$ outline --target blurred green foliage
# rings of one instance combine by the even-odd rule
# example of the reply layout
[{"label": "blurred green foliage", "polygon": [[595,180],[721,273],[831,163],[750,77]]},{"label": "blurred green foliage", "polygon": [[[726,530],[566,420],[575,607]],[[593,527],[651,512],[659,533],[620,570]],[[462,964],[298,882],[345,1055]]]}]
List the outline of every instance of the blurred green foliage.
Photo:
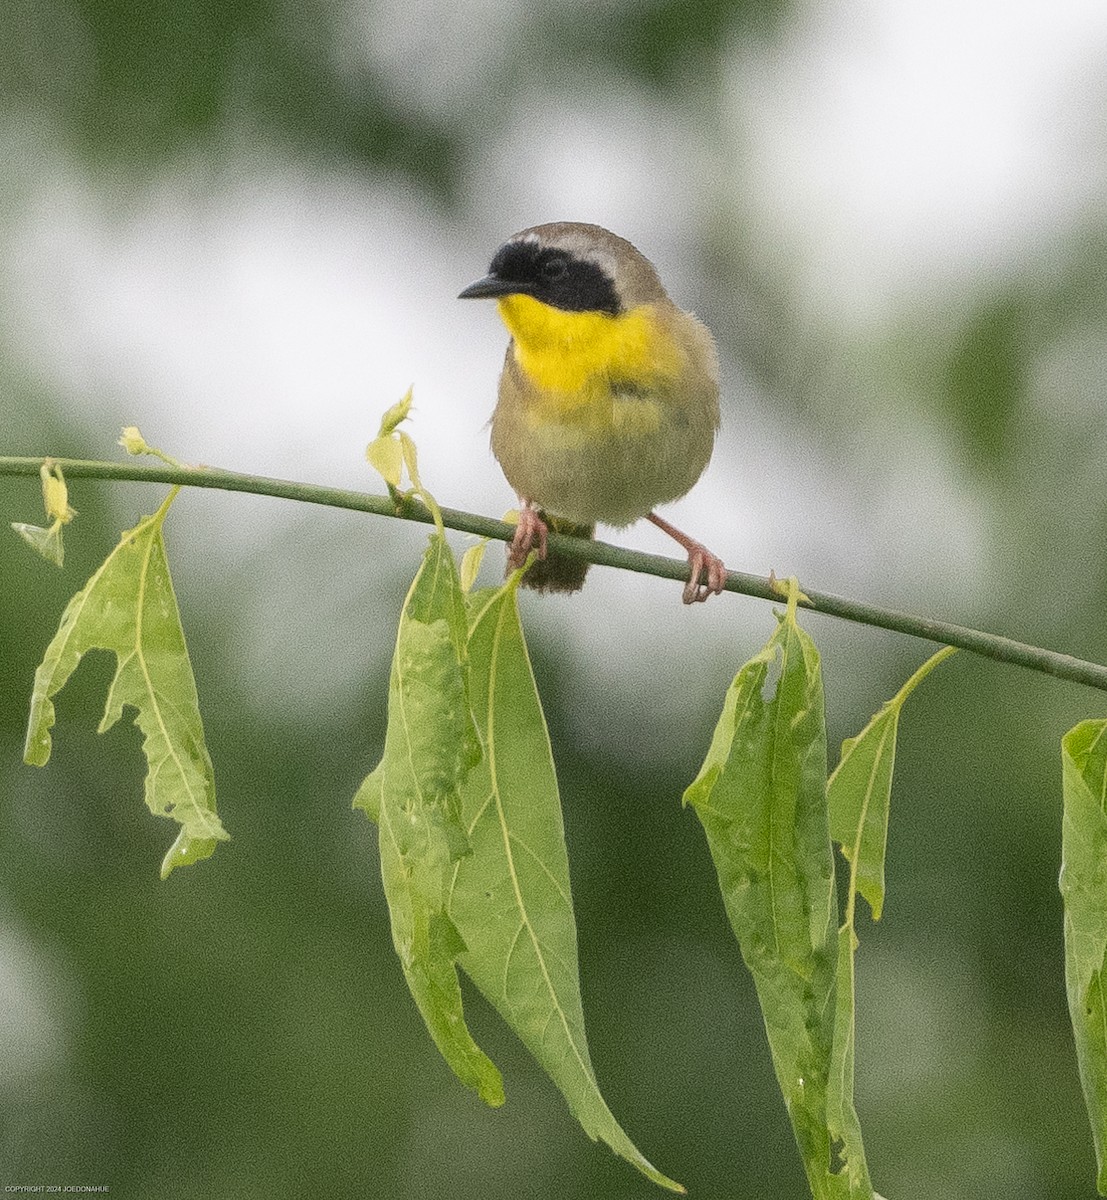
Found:
[{"label": "blurred green foliage", "polygon": [[561,54],[585,56],[609,73],[624,73],[635,80],[666,90],[694,86],[698,76],[710,76],[717,68],[720,55],[740,36],[767,30],[792,7],[784,0],[706,0],[702,3],[691,3],[687,0],[649,0],[598,7],[587,13],[580,5],[568,5],[550,14],[548,43]]},{"label": "blurred green foliage", "polygon": [[59,132],[96,172],[116,166],[143,175],[189,150],[217,156],[229,148],[230,134],[261,136],[310,154],[314,159],[395,168],[439,195],[451,185],[461,147],[458,134],[395,101],[385,81],[367,68],[350,78],[337,69],[332,50],[340,32],[338,7],[316,0],[293,6],[262,0],[141,3],[137,0],[79,0],[43,5],[34,0],[9,0],[0,64],[7,104],[47,113]]}]

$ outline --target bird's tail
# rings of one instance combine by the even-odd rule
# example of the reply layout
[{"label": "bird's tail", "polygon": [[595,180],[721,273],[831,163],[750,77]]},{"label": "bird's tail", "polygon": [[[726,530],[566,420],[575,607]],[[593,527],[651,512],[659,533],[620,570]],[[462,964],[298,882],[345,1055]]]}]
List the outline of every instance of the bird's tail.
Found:
[{"label": "bird's tail", "polygon": [[[559,554],[550,547],[545,559],[536,559],[521,579],[522,586],[541,592],[554,592],[573,593],[582,588],[590,564],[582,559]],[[549,516],[543,513],[542,516],[550,531],[559,534],[588,539],[594,537],[595,524],[580,524]]]}]

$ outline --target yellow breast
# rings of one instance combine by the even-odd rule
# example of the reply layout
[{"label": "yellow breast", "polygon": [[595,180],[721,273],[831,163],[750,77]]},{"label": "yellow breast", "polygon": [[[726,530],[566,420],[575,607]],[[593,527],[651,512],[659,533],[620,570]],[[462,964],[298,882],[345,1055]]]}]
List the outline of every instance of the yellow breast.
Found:
[{"label": "yellow breast", "polygon": [[563,411],[594,404],[599,397],[608,397],[621,385],[647,393],[677,377],[682,367],[682,352],[659,321],[654,309],[647,304],[617,315],[598,312],[572,312],[554,308],[525,295],[512,295],[498,300],[499,311],[514,340],[514,355],[518,365],[543,398],[543,403]]}]

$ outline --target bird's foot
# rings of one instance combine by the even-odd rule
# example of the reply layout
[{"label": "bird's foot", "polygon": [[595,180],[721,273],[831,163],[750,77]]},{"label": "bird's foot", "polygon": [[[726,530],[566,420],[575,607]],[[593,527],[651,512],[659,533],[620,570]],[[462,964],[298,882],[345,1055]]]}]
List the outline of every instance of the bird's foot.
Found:
[{"label": "bird's foot", "polygon": [[544,560],[547,556],[547,544],[548,528],[539,511],[530,503],[523,501],[519,511],[515,534],[507,552],[507,565],[509,570],[516,570],[524,566],[532,550],[537,550],[538,560]]},{"label": "bird's foot", "polygon": [[701,543],[690,537],[652,511],[647,518],[679,543],[687,552],[690,571],[689,578],[684,588],[682,597],[685,605],[706,601],[709,596],[720,594],[724,589],[727,577],[726,568],[722,560],[711,552]]},{"label": "bird's foot", "polygon": [[712,595],[720,594],[724,589],[727,576],[727,570],[722,560],[711,552],[702,543],[691,541],[687,547],[690,572],[690,577],[684,588],[682,597],[685,604],[704,602]]}]

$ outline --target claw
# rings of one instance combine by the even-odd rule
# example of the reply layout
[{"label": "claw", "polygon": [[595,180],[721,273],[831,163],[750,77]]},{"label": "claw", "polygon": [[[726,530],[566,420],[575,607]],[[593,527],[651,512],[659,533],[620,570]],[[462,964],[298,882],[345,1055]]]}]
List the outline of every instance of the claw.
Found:
[{"label": "claw", "polygon": [[727,577],[726,567],[721,559],[712,553],[701,543],[693,539],[654,513],[649,513],[647,518],[679,543],[687,551],[690,574],[682,594],[683,602],[689,604],[704,602],[712,595],[720,594],[724,590]]},{"label": "claw", "polygon": [[691,540],[687,547],[690,572],[689,579],[683,590],[683,603],[688,604],[704,602],[712,595],[720,594],[724,589],[727,574],[724,562],[700,543]]},{"label": "claw", "polygon": [[537,557],[543,561],[547,556],[547,544],[548,528],[538,511],[530,501],[523,501],[519,511],[515,534],[508,548],[507,563],[509,570],[515,570],[524,566],[531,551],[537,548]]}]

